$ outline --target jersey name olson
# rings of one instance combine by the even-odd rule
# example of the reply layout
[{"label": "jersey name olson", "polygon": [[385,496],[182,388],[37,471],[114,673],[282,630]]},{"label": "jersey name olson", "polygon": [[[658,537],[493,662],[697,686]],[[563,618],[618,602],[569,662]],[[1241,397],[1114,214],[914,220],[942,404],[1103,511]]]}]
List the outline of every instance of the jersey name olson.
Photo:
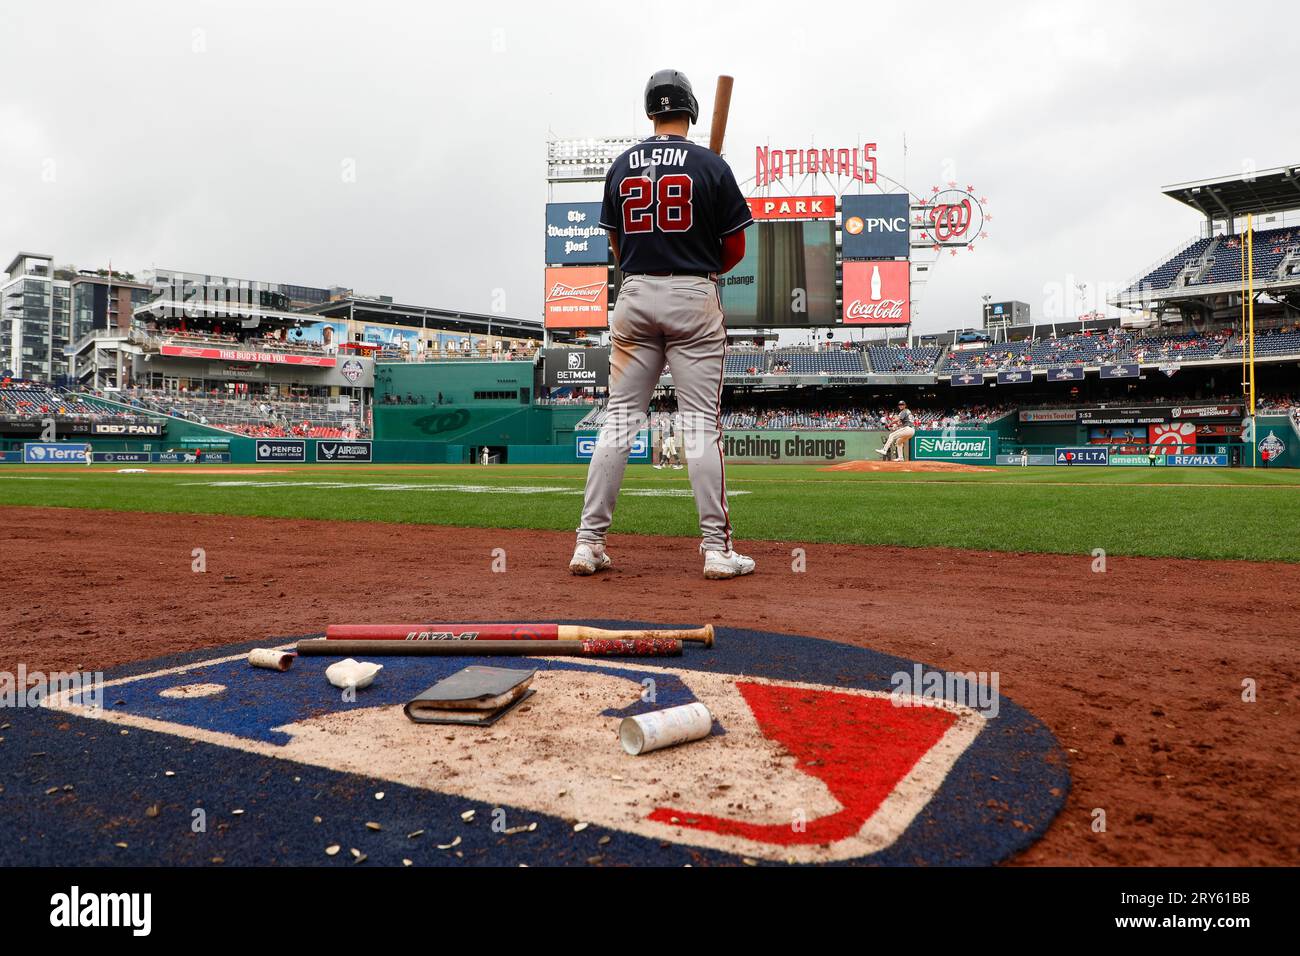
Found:
[{"label": "jersey name olson", "polygon": [[628,160],[630,168],[635,169],[664,165],[675,166],[686,166],[688,155],[688,150],[684,148],[663,147],[635,150],[628,154]]}]

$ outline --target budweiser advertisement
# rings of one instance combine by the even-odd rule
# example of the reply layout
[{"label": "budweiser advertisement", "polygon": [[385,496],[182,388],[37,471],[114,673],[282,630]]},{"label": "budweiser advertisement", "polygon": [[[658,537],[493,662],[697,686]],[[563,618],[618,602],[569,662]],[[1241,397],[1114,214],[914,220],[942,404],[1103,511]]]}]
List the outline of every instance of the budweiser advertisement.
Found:
[{"label": "budweiser advertisement", "polygon": [[910,324],[910,263],[903,261],[881,261],[877,262],[844,262],[843,267],[843,324],[848,325],[904,326]]},{"label": "budweiser advertisement", "polygon": [[229,361],[321,367],[334,367],[337,363],[336,358],[329,356],[300,355],[275,352],[199,346],[162,345],[159,352],[165,356]]},{"label": "budweiser advertisement", "polygon": [[566,267],[548,267],[545,271],[546,283],[544,307],[544,324],[547,329],[564,328],[596,329],[608,327],[608,272],[606,266],[570,266]]},{"label": "budweiser advertisement", "polygon": [[836,197],[832,195],[814,195],[812,196],[789,196],[755,197],[748,200],[754,220],[813,219],[834,219],[836,215]]}]

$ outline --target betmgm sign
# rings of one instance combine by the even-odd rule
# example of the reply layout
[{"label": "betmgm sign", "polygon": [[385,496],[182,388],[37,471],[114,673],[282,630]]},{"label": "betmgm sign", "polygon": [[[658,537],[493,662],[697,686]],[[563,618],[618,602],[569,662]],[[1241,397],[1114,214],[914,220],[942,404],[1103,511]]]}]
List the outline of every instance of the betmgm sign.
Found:
[{"label": "betmgm sign", "polygon": [[609,378],[609,351],[603,348],[546,348],[544,356],[544,386],[551,388],[576,387],[607,387]]}]

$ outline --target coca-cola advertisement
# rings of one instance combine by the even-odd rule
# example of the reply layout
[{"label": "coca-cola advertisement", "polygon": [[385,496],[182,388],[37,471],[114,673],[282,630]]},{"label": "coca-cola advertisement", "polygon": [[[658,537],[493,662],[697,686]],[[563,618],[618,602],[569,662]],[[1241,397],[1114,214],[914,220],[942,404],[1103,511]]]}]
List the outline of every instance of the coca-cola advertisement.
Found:
[{"label": "coca-cola advertisement", "polygon": [[876,262],[844,262],[843,267],[843,324],[848,325],[903,326],[910,324],[910,265],[904,261],[880,261]]}]

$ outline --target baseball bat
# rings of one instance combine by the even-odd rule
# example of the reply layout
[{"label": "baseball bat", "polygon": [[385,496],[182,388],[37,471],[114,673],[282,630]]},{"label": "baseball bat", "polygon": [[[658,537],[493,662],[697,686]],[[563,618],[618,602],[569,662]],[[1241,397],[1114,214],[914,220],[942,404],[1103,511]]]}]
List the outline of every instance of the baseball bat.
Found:
[{"label": "baseball bat", "polygon": [[547,641],[515,640],[430,641],[313,639],[297,642],[298,655],[317,656],[587,656],[593,657],[610,656],[645,657],[679,656],[683,653],[681,640],[657,638],[629,639],[548,640]]},{"label": "baseball bat", "polygon": [[327,640],[380,640],[421,642],[496,641],[537,641],[619,639],[623,640],[668,639],[700,644],[706,648],[714,645],[713,625],[692,629],[648,629],[610,630],[586,626],[545,623],[512,624],[506,623],[467,624],[433,623],[429,624],[391,624],[328,625],[326,632]]},{"label": "baseball bat", "polygon": [[717,82],[709,145],[711,150],[720,155],[722,151],[722,147],[729,115],[729,111],[734,78],[728,75],[719,75]]}]

